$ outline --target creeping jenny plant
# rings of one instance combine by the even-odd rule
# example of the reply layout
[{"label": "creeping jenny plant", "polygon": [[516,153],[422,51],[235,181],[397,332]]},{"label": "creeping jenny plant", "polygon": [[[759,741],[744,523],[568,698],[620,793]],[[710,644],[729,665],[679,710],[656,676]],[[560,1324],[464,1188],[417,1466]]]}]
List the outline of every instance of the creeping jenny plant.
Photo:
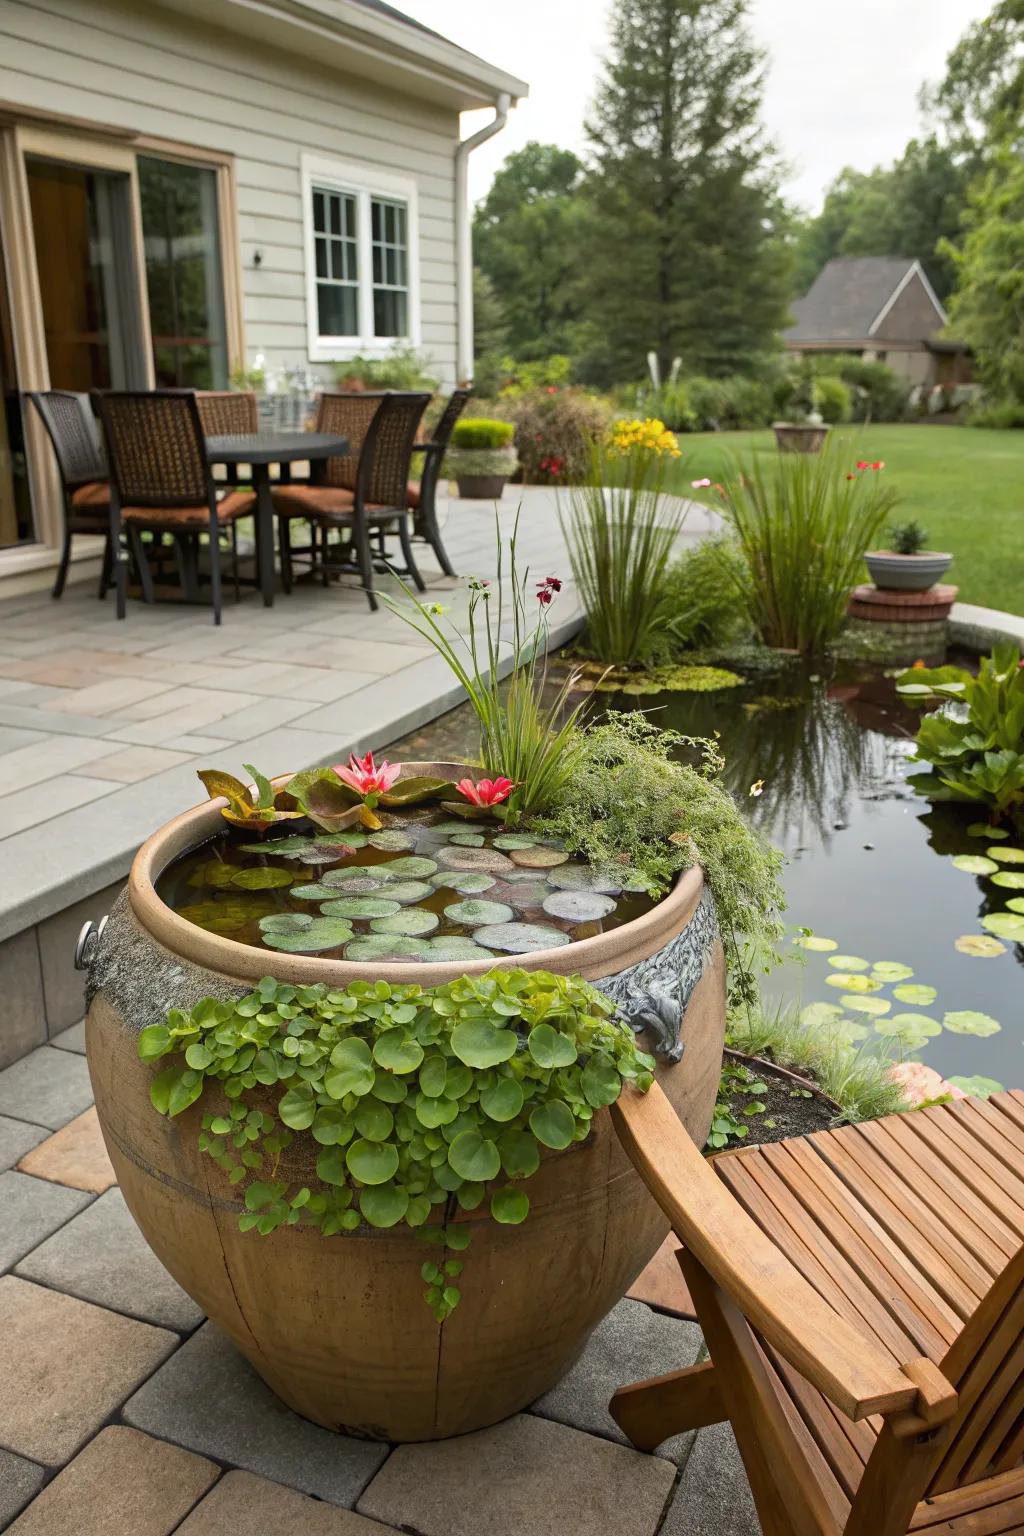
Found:
[{"label": "creeping jenny plant", "polygon": [[[140,1033],[137,1049],[143,1062],[174,1056],[151,1080],[150,1097],[157,1111],[173,1118],[208,1094],[198,1143],[235,1185],[245,1184],[240,1229],[268,1235],[281,1225],[310,1224],[327,1237],[360,1227],[390,1228],[404,1222],[429,1241],[456,1252],[468,1247],[471,1227],[454,1217],[489,1200],[490,1217],[502,1224],[519,1224],[529,1213],[529,1196],[521,1186],[539,1167],[543,1148],[560,1151],[587,1138],[595,1110],[614,1102],[627,1081],[645,1091],[652,1081],[653,1060],[638,1049],[630,1027],[614,1017],[614,1004],[580,978],[510,968],[429,988],[357,981],[342,989],[286,985],[265,977],[251,993],[231,1003],[206,997],[188,1014],[176,1009]],[[423,1264],[427,1300],[439,1322],[458,1304],[460,1260],[452,1257]]]}]

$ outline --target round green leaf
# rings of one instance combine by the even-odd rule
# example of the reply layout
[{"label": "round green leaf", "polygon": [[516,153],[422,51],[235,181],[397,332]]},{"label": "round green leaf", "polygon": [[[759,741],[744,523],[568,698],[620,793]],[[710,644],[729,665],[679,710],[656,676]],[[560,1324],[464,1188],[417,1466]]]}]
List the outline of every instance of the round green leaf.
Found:
[{"label": "round green leaf", "polygon": [[423,1063],[424,1055],[422,1047],[399,1026],[386,1031],[376,1040],[373,1051],[374,1058],[380,1066],[394,1073],[403,1074],[415,1071]]},{"label": "round green leaf", "polygon": [[460,894],[477,895],[493,886],[497,882],[494,875],[476,871],[439,871],[431,877],[431,885],[453,890]]},{"label": "round green leaf", "polygon": [[997,1081],[988,1077],[980,1075],[972,1076],[953,1076],[946,1079],[951,1085],[960,1089],[967,1095],[988,1099],[992,1094],[1005,1091],[1003,1085]]},{"label": "round green leaf", "polygon": [[381,918],[398,913],[401,909],[399,903],[385,898],[369,895],[371,896],[344,896],[324,903],[320,909],[325,916],[359,919]]},{"label": "round green leaf", "polygon": [[988,915],[981,919],[981,925],[989,932],[1013,942],[1024,942],[1024,917],[1011,912],[1001,912]]},{"label": "round green leaf", "polygon": [[960,936],[954,941],[954,946],[959,952],[964,953],[973,957],[990,958],[1006,953],[1006,946],[997,939],[985,934],[969,934]]},{"label": "round green leaf", "polygon": [[448,1067],[446,1058],[438,1053],[428,1056],[423,1063],[419,1073],[419,1085],[422,1093],[428,1097],[437,1098],[444,1093]]},{"label": "round green leaf", "polygon": [[506,1122],[515,1118],[521,1111],[524,1100],[523,1089],[515,1079],[502,1077],[492,1086],[481,1093],[479,1101],[481,1108],[490,1119],[500,1122]]},{"label": "round green leaf", "polygon": [[575,1042],[545,1023],[540,1023],[531,1030],[528,1040],[528,1048],[531,1055],[538,1065],[545,1069],[556,1069],[574,1064],[577,1058],[577,1049]]},{"label": "round green leaf", "polygon": [[[433,875],[437,870],[437,863],[431,858],[412,856],[402,856],[390,861],[384,866],[390,878],[413,879],[422,879]],[[378,874],[383,866],[374,866],[374,872]]]},{"label": "round green leaf", "polygon": [[1013,847],[1003,847],[995,846],[987,850],[989,857],[1002,863],[1024,865],[1024,849]]},{"label": "round green leaf", "polygon": [[407,1191],[391,1183],[376,1184],[361,1191],[359,1197],[360,1212],[368,1224],[376,1228],[389,1228],[395,1225],[405,1217],[409,1206],[409,1196]]},{"label": "round green leaf", "polygon": [[289,871],[274,867],[252,867],[239,869],[232,876],[231,885],[250,891],[278,888],[291,885],[293,876]]},{"label": "round green leaf", "polygon": [[997,864],[990,858],[979,855],[965,854],[953,857],[951,861],[954,867],[962,871],[976,875],[988,875],[997,869]]},{"label": "round green leaf", "polygon": [[445,916],[454,922],[473,927],[478,927],[485,924],[498,924],[510,921],[514,915],[511,907],[499,902],[471,898],[448,906],[444,910]]},{"label": "round green leaf", "polygon": [[[258,923],[262,933],[297,933],[307,929],[312,925],[314,918],[308,913],[285,912],[272,914],[262,917]],[[302,894],[297,890],[294,894]]]},{"label": "round green leaf", "polygon": [[340,1041],[331,1051],[330,1066],[324,1076],[324,1089],[332,1098],[339,1099],[350,1093],[362,1096],[369,1093],[374,1084],[375,1076],[369,1045],[363,1040],[352,1037]]},{"label": "round green leaf", "polygon": [[873,964],[871,971],[871,978],[885,984],[902,981],[911,978],[914,973],[912,968],[900,962],[884,961],[878,961]]},{"label": "round green leaf", "polygon": [[831,1026],[842,1014],[842,1008],[838,1005],[822,1002],[815,1002],[804,1007],[800,1014],[800,1022],[810,1028],[822,1028]]},{"label": "round green leaf", "polygon": [[898,1039],[908,1049],[916,1048],[942,1032],[942,1026],[939,1022],[923,1014],[904,1012],[888,1018],[876,1020],[875,1032],[888,1038]]},{"label": "round green leaf", "polygon": [[575,1126],[576,1122],[568,1106],[560,1101],[553,1101],[541,1105],[534,1109],[530,1116],[529,1123],[534,1136],[544,1145],[555,1150],[561,1150],[568,1146],[574,1138]]},{"label": "round green leaf", "polygon": [[397,881],[387,884],[386,891],[388,899],[406,905],[424,901],[434,894],[433,887],[422,881],[407,880],[409,881]]},{"label": "round green leaf", "polygon": [[344,1153],[341,1145],[332,1145],[324,1148],[317,1157],[316,1172],[322,1182],[337,1186],[346,1186],[347,1178]]},{"label": "round green leaf", "polygon": [[419,937],[432,932],[438,927],[440,920],[437,914],[431,911],[414,907],[398,910],[395,914],[373,919],[370,924],[371,929],[375,934],[408,937]]},{"label": "round green leaf", "polygon": [[1006,830],[983,823],[973,823],[967,827],[967,834],[972,837],[985,838],[993,841],[1006,839],[1010,836]]},{"label": "round green leaf", "polygon": [[475,1130],[468,1130],[456,1137],[448,1149],[448,1161],[451,1168],[463,1178],[474,1182],[485,1183],[497,1176],[500,1169],[500,1158],[498,1149],[494,1142],[487,1139]]},{"label": "round green leaf", "polygon": [[812,934],[802,934],[793,938],[792,942],[798,947],[814,952],[828,952],[838,949],[838,944],[835,940]]},{"label": "round green leaf", "polygon": [[171,1047],[171,1036],[167,1024],[159,1023],[147,1027],[140,1032],[137,1042],[137,1052],[140,1059],[146,1061],[157,1059],[168,1051]]},{"label": "round green leaf", "polygon": [[216,1058],[213,1053],[203,1041],[194,1041],[187,1048],[185,1052],[185,1060],[189,1067],[203,1072]]},{"label": "round green leaf", "polygon": [[897,985],[893,990],[893,996],[903,1003],[919,1006],[929,1006],[937,996],[937,990],[933,987],[914,983]]},{"label": "round green leaf", "polygon": [[517,1037],[512,1031],[496,1028],[485,1021],[468,1021],[457,1026],[451,1034],[451,1047],[458,1059],[471,1068],[484,1069],[497,1065],[511,1058],[516,1053]]},{"label": "round green leaf", "polygon": [[340,1108],[332,1106],[318,1108],[312,1126],[312,1135],[317,1142],[325,1146],[342,1145],[348,1142],[354,1133],[351,1119]]},{"label": "round green leaf", "polygon": [[523,1192],[511,1186],[507,1186],[493,1193],[490,1204],[490,1210],[492,1218],[501,1224],[519,1225],[527,1216],[529,1209],[529,1197]]},{"label": "round green leaf", "polygon": [[1017,914],[1024,914],[1024,897],[1007,898],[1007,908]]},{"label": "round green leaf", "polygon": [[847,1009],[872,1016],[881,1016],[890,1012],[891,1004],[888,1000],[870,996],[844,995],[842,1002]]},{"label": "round green leaf", "polygon": [[1001,1031],[1002,1026],[998,1021],[985,1013],[969,1010],[946,1012],[943,1019],[943,1026],[952,1033],[972,1035],[984,1038]]},{"label": "round green leaf", "polygon": [[352,1142],[347,1149],[345,1161],[350,1173],[364,1185],[383,1185],[394,1176],[399,1164],[398,1150],[393,1144],[386,1142],[376,1142],[360,1139]]},{"label": "round green leaf", "polygon": [[850,992],[869,993],[880,990],[882,983],[862,974],[847,972],[839,972],[825,978],[826,984]]},{"label": "round green leaf", "polygon": [[347,959],[364,962],[377,962],[385,960],[418,960],[429,953],[427,940],[409,937],[373,934],[355,938],[346,945],[345,955]]},{"label": "round green leaf", "polygon": [[489,948],[516,954],[541,951],[570,944],[569,935],[547,925],[511,922],[497,924],[484,924],[475,930],[475,939]]},{"label": "round green leaf", "polygon": [[446,1097],[428,1097],[420,1094],[415,1105],[416,1119],[427,1129],[436,1129],[453,1122],[459,1113],[457,1101]]},{"label": "round green leaf", "polygon": [[263,932],[263,941],[266,946],[280,951],[296,953],[315,953],[339,947],[351,939],[353,931],[349,922],[330,917],[314,918],[309,927],[299,932]]},{"label": "round green leaf", "polygon": [[312,1125],[316,1111],[316,1103],[312,1088],[307,1083],[301,1083],[287,1091],[278,1104],[277,1114],[284,1124],[293,1130],[306,1130]]},{"label": "round green leaf", "polygon": [[607,1058],[596,1054],[591,1056],[583,1070],[581,1077],[581,1085],[588,1103],[595,1107],[602,1107],[614,1103],[619,1097],[621,1090],[621,1078],[613,1063]]},{"label": "round green leaf", "polygon": [[1024,872],[1008,871],[1002,871],[992,876],[992,883],[1004,888],[1017,889],[1024,889]]},{"label": "round green leaf", "polygon": [[536,1139],[530,1132],[523,1130],[509,1130],[501,1134],[498,1139],[498,1144],[502,1167],[506,1175],[511,1178],[526,1178],[532,1176],[537,1170],[540,1164],[540,1156]]},{"label": "round green leaf", "polygon": [[858,956],[844,955],[830,955],[827,962],[829,966],[841,971],[856,972],[867,970],[869,965],[868,961]]},{"label": "round green leaf", "polygon": [[394,1127],[394,1117],[386,1105],[374,1097],[366,1097],[358,1107],[354,1116],[355,1129],[359,1136],[370,1142],[384,1142],[391,1134]]}]

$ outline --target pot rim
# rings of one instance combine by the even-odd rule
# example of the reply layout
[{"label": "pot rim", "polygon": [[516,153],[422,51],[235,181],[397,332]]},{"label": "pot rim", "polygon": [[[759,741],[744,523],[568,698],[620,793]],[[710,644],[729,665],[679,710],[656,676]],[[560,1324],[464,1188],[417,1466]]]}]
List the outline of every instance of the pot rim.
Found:
[{"label": "pot rim", "polygon": [[953,556],[951,552],[924,550],[910,554],[884,549],[882,550],[873,550],[865,552],[865,558],[880,558],[913,561],[943,559],[951,562]]},{"label": "pot rim", "polygon": [[[703,896],[703,872],[698,864],[681,873],[668,895],[647,912],[613,930],[551,949],[463,962],[409,963],[355,962],[260,949],[203,929],[178,916],[157,894],[156,881],[174,860],[213,836],[224,825],[219,811],[228,802],[220,798],[203,802],[165,823],[142,844],[133,861],[127,887],[129,904],[136,919],[166,949],[192,963],[226,975],[256,981],[271,973],[281,982],[304,985],[322,982],[340,988],[354,981],[384,979],[396,984],[440,985],[463,975],[480,975],[496,968],[528,968],[595,979],[618,973],[658,952],[685,927]],[[403,763],[399,778],[423,775],[453,777],[470,765],[450,762]],[[280,788],[293,776],[287,773],[272,781]]]}]

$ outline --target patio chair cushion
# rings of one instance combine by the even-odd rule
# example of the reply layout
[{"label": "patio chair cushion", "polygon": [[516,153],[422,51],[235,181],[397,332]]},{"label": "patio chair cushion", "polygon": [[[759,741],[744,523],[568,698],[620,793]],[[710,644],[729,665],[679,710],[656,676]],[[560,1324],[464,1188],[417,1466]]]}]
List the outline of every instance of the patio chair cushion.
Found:
[{"label": "patio chair cushion", "polygon": [[108,483],[96,481],[77,486],[70,492],[70,501],[73,510],[103,512],[108,510],[110,498],[110,488]]},{"label": "patio chair cushion", "polygon": [[[124,522],[147,527],[157,527],[172,530],[194,529],[200,531],[209,525],[210,514],[208,506],[201,504],[181,507],[123,507],[120,514]],[[253,492],[230,491],[217,502],[217,519],[220,524],[229,524],[253,512],[257,498]]]},{"label": "patio chair cushion", "polygon": [[[273,489],[274,511],[281,516],[308,518],[318,516],[344,516],[352,512],[355,500],[354,492],[346,487],[300,484],[292,484]],[[410,483],[407,488],[407,506],[411,509],[419,508],[420,503],[419,485]],[[381,509],[372,505],[366,509],[371,513]]]},{"label": "patio chair cushion", "polygon": [[[899,1362],[924,1354],[938,1364],[1019,1244],[1024,1230],[1024,1094],[1012,1091],[984,1101],[970,1100],[715,1157],[715,1170],[744,1208],[837,1311],[873,1332]],[[761,1346],[771,1385],[840,1531],[883,1422],[879,1416],[852,1423],[770,1347]],[[973,1483],[943,1496],[944,1515],[953,1522],[985,1484]]]}]

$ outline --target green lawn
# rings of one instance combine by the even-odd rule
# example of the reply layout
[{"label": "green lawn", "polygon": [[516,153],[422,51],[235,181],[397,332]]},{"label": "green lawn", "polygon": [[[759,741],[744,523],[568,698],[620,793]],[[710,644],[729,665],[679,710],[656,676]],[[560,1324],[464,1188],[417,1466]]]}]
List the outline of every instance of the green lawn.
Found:
[{"label": "green lawn", "polygon": [[[928,531],[930,548],[953,551],[954,561],[948,579],[958,585],[961,600],[1024,614],[1024,432],[1002,432],[959,427],[902,425],[854,426],[833,429],[849,441],[851,466],[859,458],[885,460],[887,480],[901,495],[895,521],[917,520]],[[732,455],[776,454],[773,435],[769,431],[690,435],[679,438],[684,457],[678,467],[680,490],[698,478],[723,479]]]}]

